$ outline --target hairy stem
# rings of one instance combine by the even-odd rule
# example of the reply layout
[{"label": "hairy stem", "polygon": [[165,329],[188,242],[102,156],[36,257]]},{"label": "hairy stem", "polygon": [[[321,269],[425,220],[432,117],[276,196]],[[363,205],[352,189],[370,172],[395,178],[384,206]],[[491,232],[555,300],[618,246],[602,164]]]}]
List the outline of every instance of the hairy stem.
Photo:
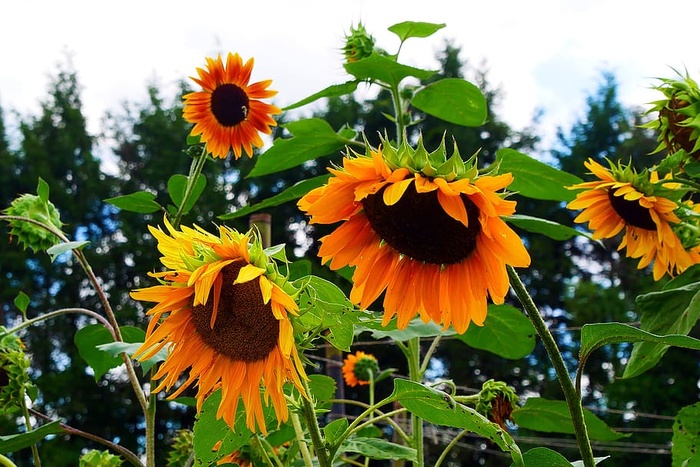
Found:
[{"label": "hairy stem", "polygon": [[[420,368],[420,338],[413,338],[408,341],[408,353],[409,379],[414,382],[421,383],[423,375]],[[417,461],[413,467],[424,467],[423,432],[423,419],[412,412],[411,416],[412,428],[412,445],[416,450]]]},{"label": "hairy stem", "polygon": [[563,391],[572,419],[575,434],[583,462],[585,467],[595,467],[595,461],[585,421],[581,399],[577,393],[569,374],[562,356],[554,339],[535,304],[515,270],[512,266],[507,266],[508,275],[514,291],[534,326],[538,335],[543,343],[554,368]]}]

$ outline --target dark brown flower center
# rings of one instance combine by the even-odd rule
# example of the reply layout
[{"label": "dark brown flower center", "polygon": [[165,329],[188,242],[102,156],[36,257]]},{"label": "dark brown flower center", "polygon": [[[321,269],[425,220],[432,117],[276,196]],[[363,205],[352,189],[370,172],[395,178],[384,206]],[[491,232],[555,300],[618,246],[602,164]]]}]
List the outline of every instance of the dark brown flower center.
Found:
[{"label": "dark brown flower center", "polygon": [[243,89],[236,85],[228,83],[219,86],[212,92],[211,99],[211,110],[218,122],[223,126],[234,126],[247,119],[249,108],[249,100],[248,96]]},{"label": "dark brown flower center", "polygon": [[481,230],[478,207],[465,195],[461,195],[461,199],[466,209],[469,227],[467,227],[447,214],[439,203],[436,191],[418,194],[412,182],[399,201],[390,207],[385,204],[382,196],[385,186],[375,194],[367,196],[362,202],[365,214],[374,231],[386,242],[397,251],[415,260],[436,264],[455,264],[468,257],[475,250],[477,237]]},{"label": "dark brown flower center", "polygon": [[210,324],[213,308],[213,294],[205,305],[198,305],[193,308],[193,321],[200,338],[210,347],[233,360],[248,362],[256,362],[266,358],[278,343],[279,331],[279,323],[273,314],[270,302],[264,305],[258,279],[241,284],[233,284],[240,270],[247,263],[238,261],[224,267],[221,272],[223,281],[217,315],[213,328]]},{"label": "dark brown flower center", "polygon": [[612,191],[608,191],[608,196],[612,207],[623,220],[629,225],[647,230],[656,230],[656,226],[649,212],[650,210],[640,205],[638,201],[632,201],[626,200],[621,196],[615,196]]}]

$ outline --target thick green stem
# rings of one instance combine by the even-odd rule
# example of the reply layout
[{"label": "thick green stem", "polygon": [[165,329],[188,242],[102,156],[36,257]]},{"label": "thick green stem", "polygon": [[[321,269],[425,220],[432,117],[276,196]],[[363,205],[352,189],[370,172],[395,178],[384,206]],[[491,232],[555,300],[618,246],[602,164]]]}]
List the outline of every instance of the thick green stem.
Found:
[{"label": "thick green stem", "polygon": [[[409,380],[416,382],[421,383],[423,375],[420,368],[420,338],[413,338],[408,341],[408,354]],[[420,467],[424,466],[423,441],[423,419],[413,413],[411,414],[412,428],[412,444],[416,451],[417,461],[413,467]]]},{"label": "thick green stem", "polygon": [[[332,463],[327,447],[323,439],[316,415],[314,405],[308,397],[302,397],[303,411],[309,435],[314,447],[319,467],[331,467]],[[311,394],[310,389],[306,380],[302,378],[301,380],[306,394]]]},{"label": "thick green stem", "polygon": [[404,117],[403,104],[398,86],[399,85],[390,86],[390,90],[394,107],[394,114],[397,134],[396,139],[397,146],[401,144],[404,134],[405,130]]},{"label": "thick green stem", "polygon": [[178,210],[171,220],[173,227],[178,228],[185,212],[185,209],[194,191],[194,189],[197,180],[202,171],[207,159],[206,145],[200,156],[192,161],[189,174],[182,201],[178,207]]},{"label": "thick green stem", "polygon": [[425,373],[430,363],[433,354],[437,348],[441,339],[441,335],[439,335],[434,338],[423,359],[423,362],[420,367],[420,372],[421,376]]},{"label": "thick green stem", "polygon": [[515,270],[512,266],[507,266],[508,275],[514,291],[534,326],[538,335],[543,343],[554,368],[563,391],[572,419],[575,434],[583,462],[585,467],[595,467],[595,461],[585,422],[581,398],[577,393],[569,374],[562,356],[554,339],[535,304]]},{"label": "thick green stem", "polygon": [[[146,465],[149,467],[155,467],[155,437],[156,415],[156,396],[152,391],[149,395],[148,405],[148,409],[145,414],[146,446]],[[154,384],[152,380],[150,384]]]}]

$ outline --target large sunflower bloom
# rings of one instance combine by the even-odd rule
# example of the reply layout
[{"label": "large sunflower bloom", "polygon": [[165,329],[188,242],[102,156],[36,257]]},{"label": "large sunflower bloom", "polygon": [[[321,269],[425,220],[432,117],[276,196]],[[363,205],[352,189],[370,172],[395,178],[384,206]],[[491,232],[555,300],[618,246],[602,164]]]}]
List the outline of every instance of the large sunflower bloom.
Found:
[{"label": "large sunflower bloom", "polygon": [[207,150],[213,157],[226,158],[231,149],[236,159],[240,158],[243,150],[250,158],[253,154],[253,146],[259,148],[264,145],[259,133],[270,134],[276,122],[270,115],[280,114],[282,109],[262,102],[258,99],[270,98],[278,93],[267,89],[272,81],[267,80],[249,84],[254,61],[251,57],[244,65],[239,54],[228,53],[225,66],[220,55],[217,59],[206,58],[207,65],[206,69],[197,68],[199,78],[191,77],[203,90],[185,95],[183,117],[189,122],[195,124],[190,134],[194,136],[200,135],[201,142],[206,143]]},{"label": "large sunflower bloom", "polygon": [[[611,238],[624,231],[618,250],[626,249],[626,257],[639,258],[638,268],[642,269],[653,263],[653,277],[657,281],[667,273],[672,276],[680,273],[695,262],[672,229],[672,225],[681,222],[674,212],[678,206],[675,201],[653,193],[653,189],[646,189],[643,177],[634,173],[629,169],[617,168],[609,170],[590,158],[584,165],[600,180],[580,183],[569,188],[574,189],[583,189],[567,207],[573,210],[583,210],[573,221],[580,223],[588,222],[593,239],[602,239]],[[658,181],[658,174],[652,172],[648,181]]]},{"label": "large sunflower bloom", "polygon": [[224,226],[219,227],[219,236],[212,235],[199,227],[176,229],[166,220],[167,233],[159,228],[148,227],[157,240],[166,272],[150,274],[160,279],[161,285],[133,291],[131,295],[138,300],[158,303],[147,312],[151,317],[145,342],[136,353],[138,359],[148,359],[164,348],[168,349],[168,356],[154,376],[156,380],[163,379],[153,391],[170,390],[182,375],[188,373],[187,379],[169,397],[174,398],[193,385],[197,387],[196,399],[199,410],[207,396],[218,388],[222,389],[222,399],[216,415],[233,427],[239,399],[243,400],[247,426],[255,432],[256,423],[262,433],[266,433],[260,387],[264,386],[265,405],[271,401],[280,423],[289,417],[283,389],[284,382],[290,381],[304,394],[301,378],[306,378],[294,341],[292,326],[287,314],[298,312],[297,305],[283,287],[288,286],[275,270],[256,237],[250,233],[244,235]]},{"label": "large sunflower bloom", "polygon": [[502,303],[509,288],[506,265],[527,266],[531,260],[521,240],[500,217],[513,214],[516,202],[503,199],[497,192],[512,183],[512,175],[478,176],[475,166],[466,167],[457,150],[448,160],[444,146],[429,154],[420,142],[416,151],[405,142],[397,149],[385,142],[382,149],[367,148],[368,154],[344,158],[342,168],[329,169],[333,175],[327,184],[310,192],[300,200],[299,207],[311,216],[310,222],[324,224],[343,222],[333,233],[322,238],[319,256],[335,270],[348,265],[355,267],[350,300],[364,308],[368,307],[386,290],[383,302],[385,326],[396,314],[398,328],[405,328],[417,313],[426,322],[432,320],[447,327],[451,325],[462,334],[472,321],[481,326],[486,316],[488,295],[496,303]]}]

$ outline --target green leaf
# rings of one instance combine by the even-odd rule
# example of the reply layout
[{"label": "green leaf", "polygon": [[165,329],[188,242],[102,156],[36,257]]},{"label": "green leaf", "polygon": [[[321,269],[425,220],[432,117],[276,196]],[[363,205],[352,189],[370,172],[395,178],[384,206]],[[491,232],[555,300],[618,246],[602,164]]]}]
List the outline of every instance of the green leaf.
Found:
[{"label": "green leaf", "polygon": [[37,194],[41,200],[46,204],[49,200],[50,189],[48,184],[40,177],[38,178],[37,193]]},{"label": "green leaf", "polygon": [[566,240],[575,236],[585,236],[590,238],[590,235],[568,226],[545,219],[524,215],[515,214],[505,218],[506,221],[528,232],[541,234],[553,239],[561,241]]},{"label": "green leaf", "polygon": [[469,127],[476,127],[484,124],[487,117],[487,110],[486,99],[477,86],[463,79],[457,78],[446,78],[428,85],[417,91],[411,100],[411,104],[418,109],[426,113],[448,122]]},{"label": "green leaf", "polygon": [[358,79],[353,81],[349,81],[345,83],[332,85],[299,101],[288,106],[282,110],[287,111],[301,107],[322,98],[337,97],[349,94],[353,92],[357,89],[357,85],[361,82]]},{"label": "green leaf", "polygon": [[[138,349],[142,346],[142,342],[111,342],[113,343],[102,344],[97,346],[98,349],[112,356],[117,357],[122,353],[125,353],[131,357],[135,354]],[[153,366],[167,358],[168,352],[167,347],[162,349],[149,359],[143,361],[139,361],[140,366],[144,372],[148,372]]]},{"label": "green leaf", "polygon": [[[532,449],[531,449],[523,454],[523,458],[525,462],[525,467],[571,467],[571,463],[563,456],[557,452],[543,447],[537,447]],[[516,464],[511,464],[512,467]]]},{"label": "green leaf", "polygon": [[519,359],[529,355],[535,348],[535,331],[530,320],[519,310],[509,305],[489,305],[486,319],[483,326],[470,325],[466,332],[458,338],[471,347],[486,350],[507,359]]},{"label": "green leaf", "polygon": [[19,434],[4,436],[0,436],[0,454],[6,454],[20,451],[21,450],[32,446],[43,440],[46,436],[50,435],[63,433],[63,430],[60,425],[60,421],[55,420],[32,430],[32,431]]},{"label": "green leaf", "polygon": [[371,438],[355,437],[347,440],[342,444],[340,450],[346,452],[358,453],[364,456],[374,459],[390,459],[395,460],[404,459],[413,462],[417,461],[416,450],[407,446],[401,445],[379,438]]},{"label": "green leaf", "polygon": [[593,351],[605,345],[616,343],[629,342],[649,342],[659,344],[666,346],[673,346],[697,350],[700,350],[700,340],[684,335],[673,335],[659,336],[626,324],[620,323],[595,323],[584,325],[581,331],[580,367],[584,366],[588,358]]},{"label": "green leaf", "polygon": [[323,337],[336,348],[348,352],[354,338],[354,325],[359,322],[361,313],[355,311],[354,307],[342,290],[332,283],[316,276],[309,276],[296,280],[295,284],[302,289],[299,302],[300,310],[300,317],[295,321],[295,325],[300,326],[301,330],[324,329],[330,330]]},{"label": "green leaf", "polygon": [[[123,360],[97,348],[100,345],[115,342],[109,331],[102,324],[93,324],[84,327],[77,332],[74,338],[74,341],[82,358],[94,371],[95,380],[97,381],[112,368],[116,368],[123,363]],[[124,342],[143,342],[145,338],[145,333],[142,329],[131,326],[124,326],[120,328]]]},{"label": "green leaf", "polygon": [[331,377],[325,375],[313,374],[309,376],[309,386],[311,394],[312,394],[317,402],[324,402],[335,397],[336,389],[336,381]]},{"label": "green leaf", "polygon": [[406,21],[392,25],[388,29],[389,31],[395,33],[399,38],[401,42],[403,42],[410,37],[423,38],[429,37],[447,25],[443,23],[434,23],[420,22]]},{"label": "green leaf", "polygon": [[439,335],[446,336],[450,336],[457,333],[451,327],[443,331],[441,326],[431,321],[426,323],[419,318],[413,319],[405,329],[401,330],[397,329],[396,320],[390,321],[386,326],[382,326],[382,317],[369,320],[364,320],[361,324],[356,326],[356,335],[368,331],[372,333],[372,338],[376,340],[386,338],[390,338],[394,341],[399,342],[404,342],[416,338],[421,338],[434,337]]},{"label": "green leaf", "polygon": [[104,201],[126,211],[146,214],[155,212],[161,209],[161,207],[155,200],[156,196],[152,193],[144,191],[139,191],[134,193],[106,199]]},{"label": "green leaf", "polygon": [[257,211],[280,205],[287,202],[298,199],[302,197],[312,190],[323,185],[328,181],[330,174],[326,174],[301,181],[273,196],[268,198],[261,202],[251,206],[247,206],[234,212],[218,216],[219,219],[228,220],[245,216]]},{"label": "green leaf", "polygon": [[15,305],[22,313],[26,318],[26,311],[30,303],[30,299],[28,295],[21,291],[20,291],[13,301]]},{"label": "green leaf", "polygon": [[[567,403],[559,400],[550,400],[542,398],[532,397],[527,399],[524,406],[513,411],[512,416],[515,423],[521,427],[541,432],[574,434],[574,429]],[[584,409],[584,420],[591,440],[604,441],[611,441],[630,436],[615,431],[608,427],[603,421],[588,410]]]},{"label": "green leaf", "polygon": [[678,412],[673,425],[672,452],[673,466],[679,466],[686,465],[691,466],[700,465],[700,402],[689,406],[685,407]]},{"label": "green leaf", "polygon": [[380,54],[373,53],[368,57],[354,62],[346,63],[344,66],[347,72],[359,80],[379,81],[388,85],[397,87],[404,78],[411,76],[424,81],[432,76],[437,72],[412,67],[398,63],[390,58]]},{"label": "green leaf", "polygon": [[545,200],[570,201],[575,198],[575,192],[564,188],[582,182],[578,177],[550,166],[516,150],[505,148],[497,151],[497,162],[500,164],[498,174],[513,173],[514,179],[508,189],[530,198]]},{"label": "green leaf", "polygon": [[447,393],[427,387],[415,382],[399,379],[394,379],[394,389],[391,396],[394,400],[398,400],[406,409],[431,423],[465,429],[491,440],[503,450],[510,453],[513,460],[519,466],[523,465],[522,456],[518,447],[511,436],[497,424],[493,423],[473,409],[456,403]]},{"label": "green leaf", "polygon": [[283,126],[294,136],[290,138],[279,138],[275,140],[273,146],[258,157],[255,165],[247,177],[261,176],[279,172],[283,170],[295,167],[305,162],[343,149],[351,141],[336,133],[326,121],[318,118],[312,118],[288,123]]},{"label": "green leaf", "polygon": [[[189,177],[181,174],[174,174],[168,181],[168,191],[171,199],[175,205],[175,206],[179,208],[184,199],[184,197]],[[186,206],[184,207],[183,214],[188,213],[194,206],[206,187],[206,177],[200,173],[192,189],[192,192]]]},{"label": "green leaf", "polygon": [[60,243],[50,247],[46,250],[47,254],[51,257],[51,262],[55,261],[57,257],[66,252],[70,251],[74,249],[82,249],[91,242],[87,241],[73,241],[71,242]]},{"label": "green leaf", "polygon": [[349,426],[347,418],[341,418],[333,421],[323,428],[324,436],[327,443],[333,445],[339,440],[341,436]]},{"label": "green leaf", "polygon": [[[193,446],[196,458],[203,465],[215,465],[216,461],[225,455],[238,449],[248,443],[252,435],[245,422],[245,412],[242,401],[239,400],[233,431],[223,419],[216,416],[221,400],[221,389],[213,393],[205,400],[193,426],[194,439]],[[214,451],[214,447],[221,441],[220,447]]]},{"label": "green leaf", "polygon": [[[663,290],[642,295],[637,297],[636,304],[641,312],[640,325],[641,329],[658,336],[681,335],[686,336],[695,325],[700,315],[700,281],[674,287],[684,282],[678,281],[670,281]],[[661,359],[668,349],[669,345],[657,342],[647,341],[635,343],[622,378],[631,378],[637,376],[654,367]]]}]

